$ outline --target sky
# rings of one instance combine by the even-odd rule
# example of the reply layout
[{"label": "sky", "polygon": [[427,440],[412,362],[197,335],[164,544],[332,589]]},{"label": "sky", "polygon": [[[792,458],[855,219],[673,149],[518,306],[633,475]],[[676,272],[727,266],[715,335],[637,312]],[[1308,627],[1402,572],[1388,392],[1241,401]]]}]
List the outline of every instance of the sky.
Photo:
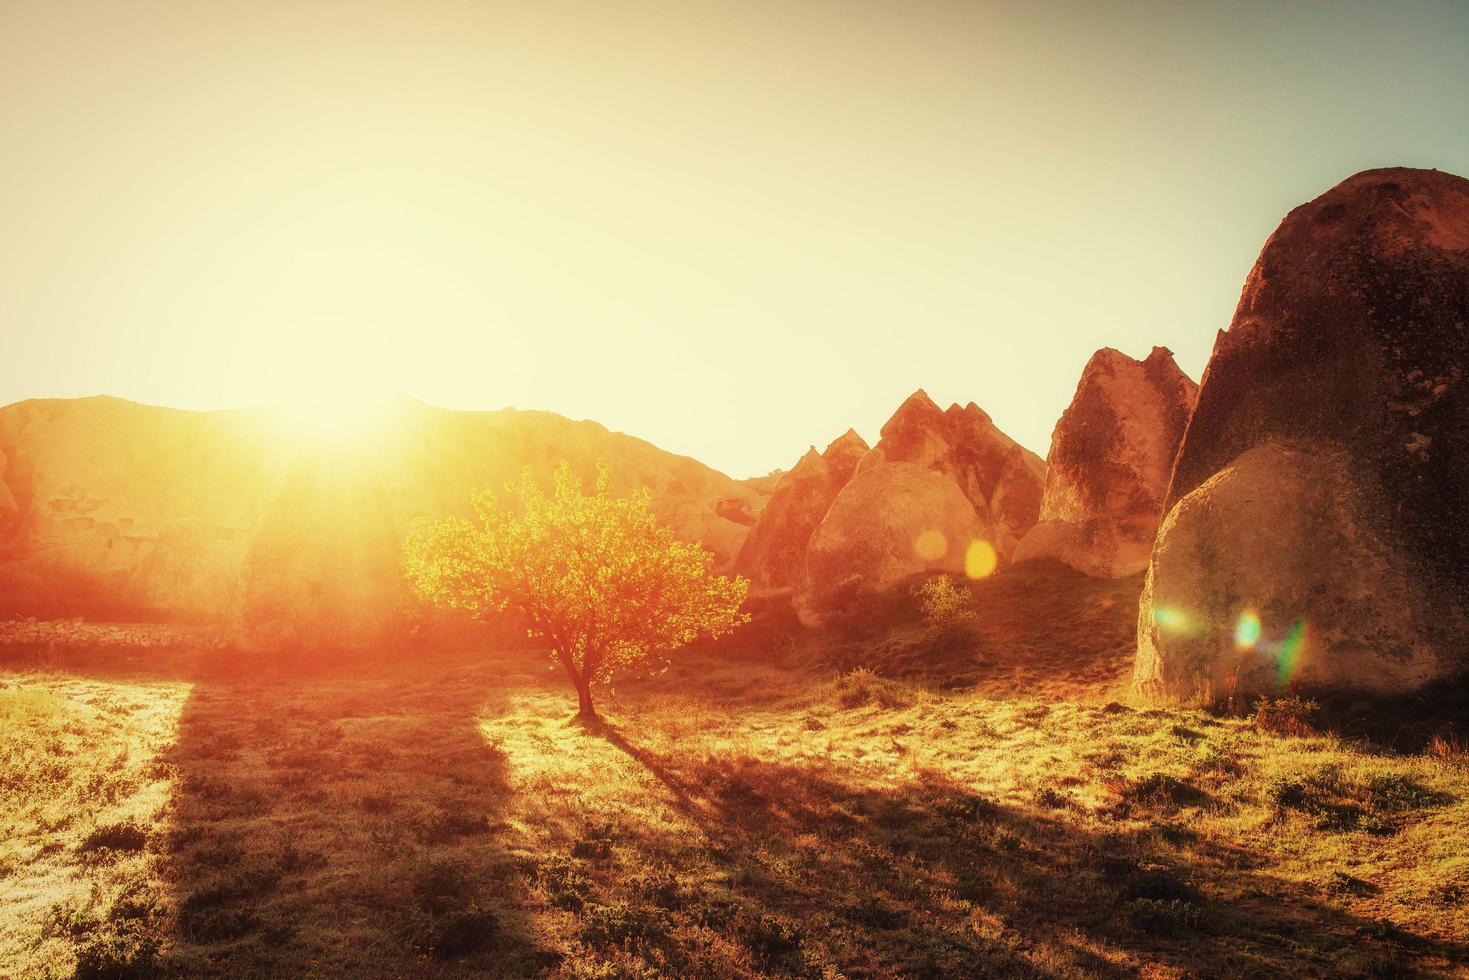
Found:
[{"label": "sky", "polygon": [[972,3],[781,0],[639,2],[118,2],[0,0],[0,401],[104,393],[183,408],[243,407],[394,391],[455,409],[538,408],[598,421],[739,476],[763,474],[854,427],[870,441],[901,400],[920,386],[940,403],[976,401],[1008,433],[1042,455],[1090,354],[1107,345],[1139,358],[1161,344],[1197,379],[1263,242],[1287,211],[1362,168],[1404,164],[1469,174],[1469,3]]}]

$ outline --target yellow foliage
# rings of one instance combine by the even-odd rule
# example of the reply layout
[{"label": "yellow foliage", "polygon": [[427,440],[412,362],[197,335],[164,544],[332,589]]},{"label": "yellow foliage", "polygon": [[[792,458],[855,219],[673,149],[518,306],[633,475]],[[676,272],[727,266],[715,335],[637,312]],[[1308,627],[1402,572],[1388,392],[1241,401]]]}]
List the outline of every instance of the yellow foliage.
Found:
[{"label": "yellow foliage", "polygon": [[972,596],[968,590],[957,585],[947,576],[942,575],[926,580],[915,591],[923,616],[930,625],[938,629],[945,629],[958,625],[971,615]]},{"label": "yellow foliage", "polygon": [[632,665],[655,666],[670,653],[702,636],[716,637],[730,632],[750,619],[742,610],[748,581],[710,574],[713,556],[699,545],[676,540],[671,530],[656,523],[646,487],[624,499],[610,495],[608,466],[600,465],[593,493],[585,494],[567,462],[557,469],[553,493],[543,493],[527,467],[519,486],[506,486],[521,507],[503,511],[491,493],[473,493],[475,519],[453,518],[417,524],[404,544],[404,571],[416,594],[433,603],[486,616],[507,612],[522,617],[532,638],[545,639],[581,694],[581,713],[591,715],[590,683],[607,681]]}]

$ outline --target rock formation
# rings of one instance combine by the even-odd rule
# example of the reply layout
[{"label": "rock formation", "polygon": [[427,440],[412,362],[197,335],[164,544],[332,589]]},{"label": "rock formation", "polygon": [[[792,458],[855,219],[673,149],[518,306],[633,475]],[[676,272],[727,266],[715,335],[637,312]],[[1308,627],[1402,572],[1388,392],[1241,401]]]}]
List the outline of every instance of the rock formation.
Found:
[{"label": "rock formation", "polygon": [[1440,172],[1393,169],[1359,173],[1288,215],[1266,244],[1246,283],[1232,326],[1218,337],[1178,456],[1140,607],[1135,681],[1146,694],[1182,697],[1275,692],[1290,684],[1390,693],[1463,672],[1469,663],[1463,639],[1469,632],[1469,368],[1469,181]]},{"label": "rock formation", "polygon": [[851,480],[840,490],[810,541],[796,606],[807,624],[820,623],[834,603],[887,588],[909,576],[926,571],[963,571],[968,547],[981,540],[1003,558],[1038,518],[1046,464],[1001,432],[975,404],[942,410],[921,390],[906,400],[883,428],[878,444],[862,457]]},{"label": "rock formation", "polygon": [[765,590],[795,587],[804,575],[807,546],[837,495],[851,478],[859,462],[869,450],[867,443],[854,431],[850,429],[819,454],[813,446],[776,484],[759,518],[747,537],[734,565],[735,570],[749,578],[754,589]]},{"label": "rock formation", "polygon": [[1049,453],[1039,522],[1028,532],[1014,551],[1015,562],[1052,557],[1079,571],[1099,577],[1119,577],[1140,573],[1147,567],[1169,483],[1173,461],[1199,389],[1175,364],[1171,351],[1158,346],[1141,362],[1108,347],[1098,351],[1087,363],[1073,399],[1055,427]]},{"label": "rock formation", "polygon": [[763,500],[752,490],[696,462],[602,427],[542,412],[453,412],[406,401],[390,406],[391,418],[360,445],[325,446],[296,438],[268,412],[183,412],[104,398],[23,402],[0,410],[0,615],[79,615],[117,618],[234,619],[269,633],[282,623],[312,620],[369,636],[394,609],[402,585],[397,552],[411,518],[467,511],[471,487],[499,490],[527,467],[545,480],[563,458],[589,481],[600,459],[610,463],[616,493],[649,486],[658,517],[684,539],[702,542],[726,563],[737,553]]}]

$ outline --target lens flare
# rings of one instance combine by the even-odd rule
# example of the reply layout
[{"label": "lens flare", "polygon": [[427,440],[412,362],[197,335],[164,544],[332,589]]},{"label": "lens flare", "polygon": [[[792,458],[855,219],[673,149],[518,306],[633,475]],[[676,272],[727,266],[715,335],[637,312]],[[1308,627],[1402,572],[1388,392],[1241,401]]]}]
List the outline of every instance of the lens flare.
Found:
[{"label": "lens flare", "polygon": [[1296,668],[1307,641],[1307,622],[1303,619],[1298,619],[1292,625],[1289,631],[1279,645],[1277,665],[1279,683],[1282,688],[1289,683]]},{"label": "lens flare", "polygon": [[1237,649],[1241,651],[1252,650],[1259,641],[1261,633],[1261,622],[1257,613],[1253,610],[1245,610],[1239,617],[1235,630],[1235,644]]},{"label": "lens flare", "polygon": [[919,535],[915,542],[915,550],[918,556],[926,561],[934,561],[944,557],[948,550],[948,543],[945,535],[936,530],[926,530]]},{"label": "lens flare", "polygon": [[1183,611],[1170,607],[1156,607],[1153,613],[1154,622],[1160,628],[1168,632],[1178,634],[1186,632],[1190,629],[1190,621],[1188,617]]},{"label": "lens flare", "polygon": [[987,540],[973,540],[965,552],[965,573],[971,579],[982,579],[993,573],[997,565],[998,558],[995,548]]}]

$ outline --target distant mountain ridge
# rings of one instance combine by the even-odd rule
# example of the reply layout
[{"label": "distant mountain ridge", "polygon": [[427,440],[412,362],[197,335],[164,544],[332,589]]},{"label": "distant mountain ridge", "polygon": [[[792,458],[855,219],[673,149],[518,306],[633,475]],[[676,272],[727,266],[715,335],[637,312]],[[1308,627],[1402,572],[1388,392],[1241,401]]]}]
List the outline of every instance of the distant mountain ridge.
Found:
[{"label": "distant mountain ridge", "polygon": [[221,619],[238,623],[298,617],[302,605],[318,607],[343,629],[384,614],[401,587],[397,548],[413,518],[468,511],[471,488],[499,490],[528,467],[543,481],[565,459],[588,482],[602,459],[611,466],[614,493],[649,487],[656,515],[682,538],[703,543],[724,563],[737,553],[764,499],[758,492],[703,464],[594,423],[538,411],[461,412],[402,399],[387,403],[385,424],[341,445],[293,438],[267,410],[186,411],[99,397],[24,401],[0,408],[0,615],[57,615]]}]

